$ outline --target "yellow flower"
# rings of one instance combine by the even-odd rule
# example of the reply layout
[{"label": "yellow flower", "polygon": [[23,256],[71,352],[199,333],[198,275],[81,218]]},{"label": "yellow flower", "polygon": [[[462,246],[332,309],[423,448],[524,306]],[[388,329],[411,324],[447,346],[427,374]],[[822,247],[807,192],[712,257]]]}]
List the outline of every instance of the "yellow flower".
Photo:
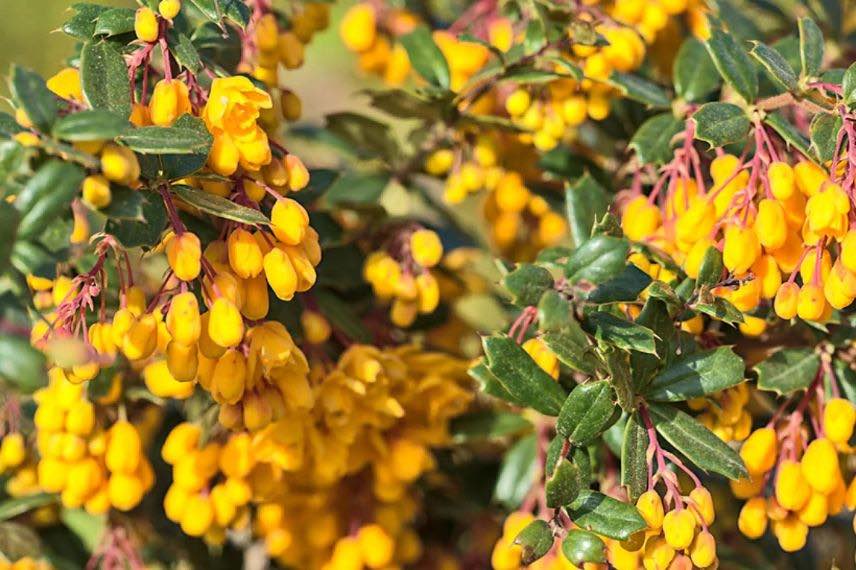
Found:
[{"label": "yellow flower", "polygon": [[273,108],[269,94],[254,86],[248,78],[241,76],[217,78],[212,83],[208,101],[202,112],[202,117],[214,139],[209,159],[209,165],[217,173],[226,176],[233,174],[239,165],[247,170],[256,171],[271,161],[271,152],[266,134],[257,123],[261,110]]}]

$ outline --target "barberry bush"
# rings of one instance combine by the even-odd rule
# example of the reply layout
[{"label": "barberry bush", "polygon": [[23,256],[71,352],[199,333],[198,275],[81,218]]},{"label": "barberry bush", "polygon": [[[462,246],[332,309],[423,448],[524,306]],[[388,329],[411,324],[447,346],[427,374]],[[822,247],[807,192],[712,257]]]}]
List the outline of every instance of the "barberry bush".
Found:
[{"label": "barberry bush", "polygon": [[[72,4],[62,29],[77,45],[47,78],[19,64],[8,70],[8,106],[0,115],[0,484],[0,565],[1,569],[288,568],[312,570],[617,569],[854,568],[856,552],[856,305],[856,15],[849,3],[673,0],[366,2],[342,5],[296,0],[140,0],[121,7]],[[354,66],[342,109],[317,121],[300,119],[313,105],[291,70],[328,74],[312,57],[332,49]]]}]

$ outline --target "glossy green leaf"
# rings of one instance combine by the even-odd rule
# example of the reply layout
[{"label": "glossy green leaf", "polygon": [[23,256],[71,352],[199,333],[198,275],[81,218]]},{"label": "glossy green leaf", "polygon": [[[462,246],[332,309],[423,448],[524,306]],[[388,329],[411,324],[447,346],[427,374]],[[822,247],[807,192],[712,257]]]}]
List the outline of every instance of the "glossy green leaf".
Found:
[{"label": "glossy green leaf", "polygon": [[818,354],[812,348],[784,348],[774,353],[765,360],[756,365],[753,369],[757,375],[758,380],[757,385],[759,389],[778,393],[784,395],[788,395],[796,391],[808,388],[817,375],[821,362]]},{"label": "glossy green leaf", "polygon": [[649,297],[636,320],[636,324],[643,326],[653,331],[656,336],[655,347],[657,354],[663,355],[663,358],[654,354],[649,354],[633,351],[630,355],[631,368],[633,372],[634,390],[639,392],[648,384],[654,373],[662,367],[664,360],[669,358],[669,348],[673,343],[676,333],[675,325],[670,315],[666,303],[661,300]]},{"label": "glossy green leaf", "polygon": [[596,491],[582,490],[577,498],[568,509],[568,513],[574,523],[584,529],[618,540],[626,540],[631,534],[646,528],[646,523],[634,506],[620,501]]},{"label": "glossy green leaf", "polygon": [[67,115],[58,121],[53,127],[53,136],[72,142],[110,140],[120,135],[130,126],[127,120],[109,111],[101,110],[85,110]]},{"label": "glossy green leaf", "polygon": [[336,180],[326,192],[325,199],[329,205],[375,205],[390,182],[390,176],[385,173],[347,173]]},{"label": "glossy green leaf", "polygon": [[856,63],[852,63],[848,68],[844,74],[842,80],[842,92],[845,104],[849,107],[854,105],[856,102]]},{"label": "glossy green leaf", "polygon": [[560,458],[545,483],[545,495],[547,506],[553,508],[558,508],[572,503],[575,499],[584,485],[582,479],[580,469],[573,463],[565,458]]},{"label": "glossy green leaf", "polygon": [[701,102],[711,93],[717,89],[721,83],[721,79],[712,60],[703,43],[694,38],[688,38],[682,43],[675,60],[673,70],[673,80],[677,94],[689,102]]},{"label": "glossy green leaf", "polygon": [[185,69],[195,74],[202,70],[203,66],[199,53],[188,36],[179,32],[172,28],[167,33],[167,37],[171,52],[176,61]]},{"label": "glossy green leaf", "polygon": [[[170,127],[148,126],[131,129],[117,139],[136,152],[144,155],[148,154],[163,155],[185,155],[189,154],[200,155],[207,155],[214,139],[207,131],[203,132],[188,123],[177,124]],[[201,118],[194,120],[201,122]]]},{"label": "glossy green leaf", "polygon": [[823,33],[814,21],[809,17],[803,17],[798,20],[801,72],[803,77],[813,77],[818,75],[820,71],[822,63],[824,50],[824,42]]},{"label": "glossy green leaf", "polygon": [[621,483],[626,490],[631,501],[635,503],[638,498],[648,487],[648,466],[647,453],[650,442],[647,430],[643,424],[637,412],[629,415],[625,427],[621,449]]},{"label": "glossy green leaf", "polygon": [[721,147],[728,144],[744,141],[748,135],[751,123],[745,111],[738,106],[728,103],[713,102],[702,105],[691,117],[695,124],[695,138],[707,142],[712,148]]},{"label": "glossy green leaf", "polygon": [[540,368],[530,356],[513,340],[505,336],[495,335],[482,338],[487,366],[510,394],[516,399],[527,404],[536,410],[546,415],[557,416],[567,395],[559,384]]},{"label": "glossy green leaf", "polygon": [[128,8],[112,8],[99,15],[93,31],[93,35],[113,36],[133,32],[135,23],[135,10]]},{"label": "glossy green leaf", "polygon": [[737,42],[734,36],[718,28],[714,28],[706,44],[707,49],[721,77],[747,102],[754,103],[758,93],[758,80],[755,68],[746,52]]},{"label": "glossy green leaf", "polygon": [[123,118],[129,118],[131,111],[131,95],[127,68],[122,54],[114,44],[106,41],[88,41],[82,46],[80,59],[82,88],[84,97],[89,105],[95,109],[100,109],[113,112]]},{"label": "glossy green leaf", "polygon": [[524,263],[518,265],[514,270],[502,277],[502,285],[511,295],[513,303],[520,307],[524,307],[537,305],[545,291],[554,287],[554,281],[550,272],[543,268],[532,264]]},{"label": "glossy green leaf", "polygon": [[30,394],[47,384],[46,361],[44,354],[31,346],[28,338],[10,335],[0,335],[0,381],[8,387],[12,387],[16,390],[26,394]]},{"label": "glossy green leaf", "polygon": [[805,156],[813,159],[813,155],[810,151],[809,146],[809,142],[796,127],[792,124],[780,113],[768,113],[764,119],[764,123],[775,131],[780,136],[784,139],[788,146],[797,150]]},{"label": "glossy green leaf", "polygon": [[616,419],[614,413],[616,409],[614,391],[607,381],[602,380],[578,385],[571,391],[561,408],[556,424],[557,433],[575,445],[580,446],[588,445],[613,424]]},{"label": "glossy green leaf", "polygon": [[226,219],[246,224],[257,224],[266,225],[270,223],[268,219],[261,211],[237,204],[229,199],[184,185],[171,186],[171,192],[180,199],[203,212],[219,218]]},{"label": "glossy green leaf", "polygon": [[527,419],[516,413],[497,410],[487,409],[473,412],[454,418],[450,425],[450,432],[454,440],[460,442],[488,439],[502,438],[532,429],[532,425]]},{"label": "glossy green leaf", "polygon": [[753,47],[750,54],[762,67],[770,78],[777,86],[786,91],[796,91],[798,87],[797,82],[797,74],[786,59],[776,50],[760,42],[753,41]]},{"label": "glossy green leaf", "polygon": [[0,204],[0,274],[5,273],[9,266],[14,244],[16,240],[20,215],[13,205],[3,200]]},{"label": "glossy green leaf", "polygon": [[585,563],[602,564],[606,563],[607,559],[606,554],[606,547],[602,539],[595,534],[588,531],[576,529],[570,529],[564,539],[561,546],[565,558],[576,566],[582,567]]},{"label": "glossy green leaf", "polygon": [[706,287],[711,288],[721,281],[724,269],[724,265],[722,259],[722,254],[716,247],[710,246],[706,251],[701,264],[696,282],[696,287]]},{"label": "glossy green leaf", "polygon": [[53,159],[44,164],[27,182],[15,201],[14,206],[21,214],[18,230],[18,237],[24,239],[37,235],[60,214],[68,210],[72,200],[77,194],[85,175],[84,170],[76,164]]},{"label": "glossy green leaf", "polygon": [[517,400],[502,384],[490,370],[482,359],[468,369],[468,373],[479,385],[480,390],[486,394],[524,408],[526,403]]},{"label": "glossy green leaf", "polygon": [[593,346],[575,318],[569,314],[569,319],[565,326],[545,332],[541,337],[543,341],[557,357],[561,362],[572,369],[591,375],[597,370],[598,362]]},{"label": "glossy green leaf", "polygon": [[606,368],[609,375],[608,381],[615,391],[616,398],[616,402],[621,409],[626,412],[631,412],[635,405],[635,394],[631,368],[630,367],[630,355],[625,351],[612,347],[601,347],[601,353],[606,364]]},{"label": "glossy green leaf", "polygon": [[594,236],[574,250],[568,260],[565,269],[565,275],[571,283],[586,281],[599,284],[619,275],[624,269],[629,248],[627,240],[610,236]]},{"label": "glossy green leaf", "polygon": [[842,118],[837,114],[818,113],[813,118],[810,125],[810,133],[811,145],[819,161],[826,162],[833,158],[837,141],[838,134],[842,127]]},{"label": "glossy green leaf", "polygon": [[[571,313],[571,303],[557,291],[552,288],[544,292],[538,304],[538,312],[539,330],[544,331],[557,331],[567,326],[571,326],[576,323]],[[578,326],[580,336],[576,337],[585,340],[583,331]]]},{"label": "glossy green leaf", "polygon": [[629,147],[635,151],[638,158],[644,164],[652,164],[661,165],[671,161],[675,144],[673,140],[676,135],[684,130],[684,122],[668,111],[654,116],[646,120],[635,133],[629,143]]},{"label": "glossy green leaf", "polygon": [[110,10],[109,6],[86,3],[75,3],[70,7],[74,12],[71,18],[64,23],[61,29],[64,33],[81,41],[89,40],[94,34],[96,23],[101,14]]},{"label": "glossy green leaf", "polygon": [[670,104],[670,98],[668,93],[659,85],[638,75],[624,73],[613,71],[609,78],[608,83],[615,88],[625,97],[644,104],[652,108],[669,108]]},{"label": "glossy green leaf", "polygon": [[39,507],[49,504],[55,500],[55,496],[48,493],[34,493],[36,494],[25,495],[18,497],[8,498],[0,502],[0,521],[5,521],[28,512]]},{"label": "glossy green leaf", "polygon": [[692,417],[670,404],[651,404],[649,408],[652,421],[658,433],[662,436],[689,461],[704,471],[716,473],[732,479],[744,477],[748,474],[742,460],[736,451]]},{"label": "glossy green leaf", "polygon": [[189,0],[203,15],[212,21],[221,25],[224,19],[228,19],[242,28],[248,24],[251,14],[249,6],[242,0]]},{"label": "glossy green leaf", "polygon": [[58,110],[57,97],[47,88],[45,80],[33,71],[14,64],[11,72],[10,87],[12,95],[17,105],[25,111],[31,122],[43,132],[49,132],[57,116]]},{"label": "glossy green leaf", "polygon": [[524,528],[514,539],[514,544],[519,545],[522,551],[521,556],[521,564],[525,566],[532,563],[546,555],[553,546],[554,537],[549,525],[546,521],[537,518]]},{"label": "glossy green leaf", "polygon": [[566,201],[567,215],[570,225],[573,243],[577,247],[590,238],[592,229],[595,223],[599,219],[608,211],[609,201],[606,191],[589,173],[586,173],[566,188]]},{"label": "glossy green leaf", "polygon": [[619,275],[601,284],[585,296],[587,301],[600,304],[620,302],[628,302],[635,301],[641,292],[647,288],[652,282],[650,276],[633,264],[627,264]]},{"label": "glossy green leaf", "polygon": [[690,308],[700,313],[705,314],[716,319],[731,324],[744,322],[744,314],[729,301],[721,297],[712,296],[709,302],[698,302],[692,305]]},{"label": "glossy green leaf", "polygon": [[656,354],[656,336],[652,330],[637,323],[628,321],[604,311],[599,311],[588,315],[587,324],[592,328],[597,339],[627,351],[635,351],[652,354]]},{"label": "glossy green leaf", "polygon": [[646,399],[653,401],[683,401],[713,393],[741,383],[744,378],[744,361],[729,348],[724,346],[709,350],[692,353],[676,360],[653,379],[646,394]]},{"label": "glossy green leaf", "polygon": [[442,52],[433,40],[430,30],[424,26],[419,26],[411,32],[400,37],[399,39],[406,50],[414,70],[430,84],[447,90],[450,85],[450,74],[448,65]]},{"label": "glossy green leaf", "polygon": [[151,192],[140,193],[143,200],[141,207],[142,211],[142,219],[131,219],[109,218],[104,231],[114,236],[127,248],[138,247],[152,247],[159,242],[167,221],[167,215],[161,198],[157,193]]},{"label": "glossy green leaf", "polygon": [[530,435],[521,439],[510,448],[506,453],[501,464],[494,491],[494,496],[498,502],[510,510],[518,508],[532,486],[536,467],[536,439],[534,435]]}]

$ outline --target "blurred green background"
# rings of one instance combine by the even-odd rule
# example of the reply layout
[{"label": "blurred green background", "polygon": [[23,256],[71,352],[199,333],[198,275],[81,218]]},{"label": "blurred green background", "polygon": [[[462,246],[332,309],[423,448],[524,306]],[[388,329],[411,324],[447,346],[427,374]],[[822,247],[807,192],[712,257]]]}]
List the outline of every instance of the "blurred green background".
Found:
[{"label": "blurred green background", "polygon": [[[69,7],[77,0],[0,0],[0,31],[0,71],[4,78],[0,87],[0,95],[8,96],[6,79],[11,63],[15,62],[34,69],[47,77],[59,70],[74,45],[74,40],[59,31],[62,24],[70,15]],[[338,21],[349,2],[335,2],[330,28],[316,35],[307,50],[305,64],[302,69],[281,73],[282,84],[298,93],[303,102],[304,122],[319,124],[324,114],[363,106],[363,100],[354,93],[366,84],[366,78],[358,75],[354,57],[346,51],[337,34]],[[88,0],[94,3],[109,5],[135,7],[133,0]]]}]

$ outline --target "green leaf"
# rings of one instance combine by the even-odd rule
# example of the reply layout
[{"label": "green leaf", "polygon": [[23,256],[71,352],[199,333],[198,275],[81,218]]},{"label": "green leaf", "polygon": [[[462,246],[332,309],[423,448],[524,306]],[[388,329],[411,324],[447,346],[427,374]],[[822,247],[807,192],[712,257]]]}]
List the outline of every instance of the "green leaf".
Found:
[{"label": "green leaf", "polygon": [[615,88],[625,97],[639,102],[653,108],[670,108],[670,98],[667,92],[660,86],[637,75],[624,73],[613,71],[609,78],[608,83]]},{"label": "green leaf", "polygon": [[26,394],[30,394],[47,384],[46,361],[44,354],[30,345],[29,339],[11,335],[1,335],[0,340],[0,379],[6,385]]},{"label": "green leaf", "polygon": [[547,480],[545,486],[545,495],[547,507],[558,508],[572,503],[584,486],[579,467],[565,458],[560,458]]},{"label": "green leaf", "polygon": [[[167,155],[174,154],[203,154],[207,155],[214,139],[207,131],[203,132],[188,124],[176,124],[170,127],[148,126],[131,129],[116,139],[136,152],[144,155],[149,154]],[[202,119],[193,119],[198,122]]]},{"label": "green leaf", "polygon": [[13,498],[9,498],[0,502],[0,521],[6,521],[15,517],[26,513],[32,510],[50,503],[55,500],[55,496],[47,493],[37,493]]},{"label": "green leaf", "polygon": [[574,370],[590,375],[596,372],[598,364],[598,360],[594,352],[594,348],[574,317],[569,312],[569,320],[565,327],[545,332],[541,337],[542,341],[546,344],[562,363]]},{"label": "green leaf", "polygon": [[87,41],[81,49],[81,78],[83,94],[86,100],[92,108],[111,111],[123,118],[129,118],[131,111],[131,95],[127,69],[122,54],[114,44],[104,41]]},{"label": "green leaf", "polygon": [[691,116],[696,125],[695,132],[695,138],[706,142],[713,148],[721,147],[728,144],[744,141],[748,135],[751,124],[750,120],[743,109],[735,105],[728,103],[712,102],[703,105]]},{"label": "green leaf", "polygon": [[809,17],[803,17],[798,20],[799,34],[799,42],[801,69],[801,73],[803,77],[814,77],[818,75],[820,71],[822,63],[824,50],[824,42],[823,33],[814,21]]},{"label": "green leaf", "polygon": [[371,205],[376,204],[390,182],[390,177],[388,173],[347,173],[337,179],[327,191],[325,195],[325,199],[329,205]]},{"label": "green leaf", "polygon": [[[567,326],[571,326],[576,323],[571,314],[571,304],[559,292],[552,288],[545,291],[538,303],[538,310],[539,330],[544,331],[557,331]],[[585,340],[584,334],[577,324],[581,337],[576,337]]]},{"label": "green leaf", "polygon": [[93,551],[97,548],[102,537],[107,523],[107,514],[93,515],[80,508],[76,509],[63,508],[60,514],[60,519],[64,525],[74,533],[83,543],[86,548]]},{"label": "green leaf", "polygon": [[629,243],[625,239],[609,236],[599,235],[586,241],[572,253],[567,262],[565,269],[565,275],[572,284],[585,280],[597,284],[602,283],[618,275],[623,271],[629,249]]},{"label": "green leaf", "polygon": [[665,401],[676,402],[704,396],[737,385],[744,380],[744,364],[742,358],[735,354],[730,347],[723,346],[711,350],[695,352],[680,358],[664,369],[651,383],[645,396],[650,401]]},{"label": "green leaf", "polygon": [[525,566],[532,563],[546,555],[553,546],[554,537],[549,525],[545,520],[537,519],[528,524],[514,539],[514,544],[518,545],[522,548],[521,559],[521,564]]},{"label": "green leaf", "polygon": [[648,487],[648,467],[647,452],[650,442],[647,430],[642,423],[638,413],[632,413],[628,418],[625,427],[621,450],[621,483],[625,488],[631,501],[635,503],[638,498]]},{"label": "green leaf", "polygon": [[662,360],[659,356],[637,352],[630,352],[631,368],[633,372],[634,390],[639,391],[646,386],[653,375],[663,364],[663,359],[669,358],[669,348],[673,343],[676,333],[675,326],[669,313],[667,304],[661,300],[649,297],[636,320],[636,324],[643,326],[653,331],[657,338],[655,342],[655,348],[658,354],[664,355]]},{"label": "green leaf", "polygon": [[532,486],[536,469],[536,439],[534,435],[530,435],[521,439],[508,450],[502,460],[494,491],[494,496],[496,500],[508,509],[514,509],[518,508]]},{"label": "green leaf", "polygon": [[192,73],[197,74],[202,70],[203,66],[199,53],[188,36],[175,30],[175,28],[170,28],[167,33],[168,44],[171,52],[178,64]]},{"label": "green leaf", "polygon": [[652,330],[637,323],[628,321],[604,311],[598,311],[588,315],[587,324],[594,330],[594,334],[597,339],[628,351],[636,351],[651,354],[656,354],[656,336]]},{"label": "green leaf", "polygon": [[249,6],[242,0],[189,0],[205,17],[221,26],[225,18],[243,28],[249,23],[251,13]]},{"label": "green leaf", "polygon": [[458,442],[466,442],[476,440],[502,438],[532,429],[532,425],[527,419],[516,413],[490,409],[485,409],[459,416],[453,419],[450,425],[450,432],[454,440]]},{"label": "green leaf", "polygon": [[643,164],[652,164],[661,165],[670,161],[672,157],[674,144],[673,140],[676,135],[684,130],[684,122],[668,111],[654,116],[646,120],[635,133],[629,143],[629,147],[635,150],[637,156]]},{"label": "green leaf", "polygon": [[[22,126],[18,124],[14,117],[9,114],[4,112],[0,112],[0,134],[5,138],[10,138],[15,135],[26,130]],[[3,141],[4,143],[8,143],[10,141]]]},{"label": "green leaf", "polygon": [[59,120],[54,126],[52,136],[72,142],[83,141],[96,141],[113,139],[123,133],[130,126],[127,120],[111,112],[102,110],[85,110],[67,115]]},{"label": "green leaf", "polygon": [[400,37],[399,39],[406,50],[414,70],[429,83],[443,89],[448,89],[450,85],[450,74],[447,62],[442,52],[433,40],[430,30],[425,26],[418,26],[411,32]]},{"label": "green leaf", "polygon": [[764,123],[771,128],[784,139],[789,146],[797,150],[808,158],[814,160],[809,148],[809,142],[796,127],[789,122],[781,113],[768,113],[764,119]]},{"label": "green leaf", "polygon": [[112,199],[109,205],[98,211],[104,216],[111,219],[144,221],[143,207],[146,201],[145,192],[130,189],[130,188],[113,184],[111,188]]},{"label": "green leaf", "polygon": [[405,118],[419,118],[427,120],[438,120],[442,114],[442,100],[433,100],[420,94],[397,88],[395,89],[369,89],[364,91],[370,98],[370,105],[394,117]]},{"label": "green leaf", "polygon": [[[199,153],[189,154],[140,154],[138,157],[144,178],[176,180],[195,173],[205,166],[208,156],[208,149],[207,147]],[[187,132],[189,137],[191,131],[195,132],[195,136],[198,140],[211,139],[207,128],[202,120],[189,114],[185,114],[178,118],[171,128],[179,129]]]},{"label": "green leaf", "polygon": [[505,336],[494,335],[482,338],[488,368],[514,398],[526,404],[545,415],[557,416],[567,395],[559,384],[540,368],[530,356],[513,340]]},{"label": "green leaf", "polygon": [[719,87],[721,80],[716,68],[703,43],[694,38],[689,38],[681,45],[675,60],[673,70],[673,80],[677,94],[688,102],[700,102]]},{"label": "green leaf", "polygon": [[635,395],[629,356],[625,351],[612,347],[602,347],[601,352],[604,358],[609,376],[609,382],[615,391],[616,397],[616,402],[623,411],[628,412],[632,411],[635,405]]},{"label": "green leaf", "polygon": [[606,82],[619,92],[624,97],[643,104],[652,109],[669,109],[671,96],[662,86],[643,76],[633,73],[625,73],[617,71],[613,71]]},{"label": "green leaf", "polygon": [[524,263],[518,265],[515,269],[502,278],[502,286],[511,294],[513,303],[518,306],[524,307],[537,305],[545,291],[554,287],[554,281],[552,275],[544,268],[532,264]]},{"label": "green leaf", "polygon": [[698,302],[692,305],[690,308],[701,313],[708,315],[716,319],[731,324],[744,322],[744,314],[729,301],[720,297],[712,297],[709,302]]},{"label": "green leaf", "polygon": [[23,108],[31,122],[43,132],[49,132],[57,116],[58,109],[57,98],[47,87],[44,79],[35,72],[17,65],[13,65],[11,74],[10,87],[13,98],[19,107]]},{"label": "green leaf", "polygon": [[625,540],[634,533],[646,528],[646,523],[633,505],[622,502],[596,491],[582,490],[577,498],[568,509],[568,513],[574,523],[584,529],[618,540]]},{"label": "green leaf", "polygon": [[141,208],[142,212],[142,219],[131,219],[109,218],[105,227],[105,232],[114,236],[127,248],[140,247],[152,247],[158,243],[167,221],[167,215],[161,197],[153,192],[138,193],[143,200]]},{"label": "green leaf", "polygon": [[18,229],[18,237],[24,239],[37,235],[60,214],[67,211],[72,200],[77,194],[85,175],[83,169],[78,165],[56,159],[52,159],[44,164],[28,181],[14,202],[15,208],[22,213]]},{"label": "green leaf", "polygon": [[818,354],[812,348],[785,348],[776,352],[753,368],[758,378],[757,387],[762,390],[771,391],[784,395],[788,395],[796,391],[808,388],[817,375],[821,362]]},{"label": "green leaf", "polygon": [[595,534],[586,530],[570,529],[562,543],[561,547],[565,558],[575,565],[581,567],[586,563],[604,564],[607,560],[606,553],[606,547],[603,541]]},{"label": "green leaf", "polygon": [[566,188],[566,208],[574,246],[578,247],[590,238],[592,229],[595,223],[599,219],[608,211],[609,201],[606,190],[587,172]]},{"label": "green leaf", "polygon": [[746,52],[732,35],[715,27],[706,43],[707,50],[722,78],[748,103],[754,103],[758,93],[758,80],[755,68]]},{"label": "green leaf", "polygon": [[204,212],[219,218],[226,219],[246,224],[257,224],[266,225],[270,223],[268,219],[261,211],[240,205],[224,197],[216,195],[185,185],[171,186],[171,192],[188,204]]},{"label": "green leaf", "polygon": [[353,150],[358,156],[367,157],[377,156],[384,157],[394,157],[397,151],[397,146],[389,126],[374,119],[356,113],[342,112],[325,116],[326,130],[339,138]]},{"label": "green leaf", "polygon": [[670,404],[652,404],[649,408],[652,421],[658,431],[665,439],[691,462],[704,471],[717,473],[733,480],[749,475],[742,461],[736,451],[692,417]]},{"label": "green leaf", "polygon": [[511,403],[520,407],[526,407],[525,403],[517,400],[514,396],[510,394],[502,384],[490,370],[482,359],[468,369],[468,374],[478,382],[480,390],[486,394]]},{"label": "green leaf", "polygon": [[556,423],[557,433],[577,446],[585,446],[592,442],[615,422],[615,393],[607,381],[601,380],[578,385],[574,388],[563,404]]},{"label": "green leaf", "polygon": [[787,60],[776,50],[760,42],[753,41],[753,47],[750,54],[764,69],[775,84],[779,86],[783,90],[792,92],[798,90],[797,77],[796,73]]},{"label": "green leaf", "polygon": [[102,35],[108,37],[133,32],[135,23],[135,10],[128,8],[114,8],[106,11],[99,15],[93,31],[93,35]]},{"label": "green leaf", "polygon": [[328,319],[335,329],[340,331],[351,340],[362,343],[370,343],[372,338],[370,333],[356,314],[353,306],[331,292],[323,289],[316,289],[314,292],[320,312]]},{"label": "green leaf", "polygon": [[818,113],[813,118],[810,125],[810,129],[811,145],[816,155],[821,162],[826,162],[832,159],[835,152],[838,134],[842,127],[842,118],[837,114]]},{"label": "green leaf", "polygon": [[95,27],[98,19],[102,13],[110,10],[110,7],[101,5],[81,3],[77,3],[70,6],[75,13],[62,27],[63,32],[79,40],[84,41],[89,40],[94,34]]},{"label": "green leaf", "polygon": [[635,301],[641,292],[647,288],[652,281],[649,275],[632,264],[628,264],[618,276],[603,283],[593,290],[585,295],[585,299],[590,302],[599,304]]},{"label": "green leaf", "polygon": [[842,81],[842,91],[845,104],[849,107],[856,103],[856,61],[850,65],[844,74]]},{"label": "green leaf", "polygon": [[712,287],[721,281],[724,269],[721,252],[716,247],[710,246],[706,251],[701,264],[696,282],[696,287]]},{"label": "green leaf", "polygon": [[523,50],[525,55],[530,55],[540,51],[547,41],[544,23],[538,18],[533,18],[528,22],[524,37]]},{"label": "green leaf", "polygon": [[19,213],[12,204],[2,200],[0,203],[0,274],[5,273],[9,266],[13,248],[16,240],[20,217]]}]

